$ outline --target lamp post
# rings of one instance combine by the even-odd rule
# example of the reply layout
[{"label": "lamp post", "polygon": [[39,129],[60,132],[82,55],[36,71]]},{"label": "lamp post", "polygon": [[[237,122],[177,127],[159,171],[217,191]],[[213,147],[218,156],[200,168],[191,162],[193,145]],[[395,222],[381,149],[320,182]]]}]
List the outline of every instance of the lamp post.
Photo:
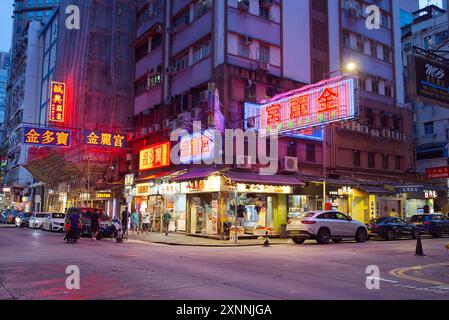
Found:
[{"label": "lamp post", "polygon": [[[323,131],[322,157],[323,167],[323,191],[322,210],[325,211],[326,209],[326,202],[327,168],[327,151],[326,153],[327,147],[327,125],[323,125],[322,129]],[[347,74],[356,73],[357,71],[357,63],[351,61],[346,64],[343,71]],[[339,69],[324,74],[323,77],[325,79],[329,77],[335,73],[339,73],[343,70]],[[328,126],[332,129],[332,123]],[[330,134],[332,135],[332,130],[330,130]]]}]

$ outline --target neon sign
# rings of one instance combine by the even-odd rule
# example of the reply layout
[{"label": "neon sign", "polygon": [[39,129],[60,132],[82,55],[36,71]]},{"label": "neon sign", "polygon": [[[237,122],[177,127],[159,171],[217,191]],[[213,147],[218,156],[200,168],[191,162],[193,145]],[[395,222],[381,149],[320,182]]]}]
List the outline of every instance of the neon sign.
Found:
[{"label": "neon sign", "polygon": [[52,81],[50,91],[50,98],[49,117],[49,121],[54,122],[59,122],[63,124],[65,116],[65,83],[61,83]]},{"label": "neon sign", "polygon": [[71,131],[67,130],[44,128],[24,127],[23,138],[23,144],[42,146],[63,147],[71,147]]},{"label": "neon sign", "polygon": [[117,148],[126,148],[126,140],[124,135],[116,133],[110,133],[90,131],[85,130],[84,135],[84,143],[87,145],[104,147]]},{"label": "neon sign", "polygon": [[301,92],[300,90],[294,95],[264,104],[260,105],[245,103],[245,117],[248,127],[251,118],[251,125],[257,129],[264,129],[269,132],[275,129],[280,133],[297,131],[309,129],[338,121],[353,119],[356,115],[356,79],[344,79],[318,88],[314,88]]},{"label": "neon sign", "polygon": [[148,170],[170,166],[170,141],[165,143],[161,143],[152,145],[141,150],[139,156],[139,170]]},{"label": "neon sign", "polygon": [[180,157],[180,162],[184,164],[189,164],[193,162],[201,161],[209,159],[213,159],[215,154],[215,148],[214,137],[213,133],[209,133],[207,131],[203,134],[199,133],[195,133],[191,135],[184,136],[181,138]]}]

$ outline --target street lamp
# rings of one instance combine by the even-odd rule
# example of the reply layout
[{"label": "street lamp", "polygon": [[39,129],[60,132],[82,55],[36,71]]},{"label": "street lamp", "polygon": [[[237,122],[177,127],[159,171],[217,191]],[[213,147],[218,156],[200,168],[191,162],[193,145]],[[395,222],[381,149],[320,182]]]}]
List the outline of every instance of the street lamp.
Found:
[{"label": "street lamp", "polygon": [[[323,157],[322,162],[323,160],[323,191],[322,210],[325,211],[326,209],[326,194],[327,172],[327,166],[326,161],[327,156],[326,152],[327,146],[326,142],[327,138],[326,129],[326,125],[323,125],[323,142],[322,146],[323,150],[322,153]],[[331,74],[343,71],[350,74],[352,73],[356,73],[358,68],[356,63],[352,61],[349,61],[344,67],[343,69],[336,70],[324,75],[324,79],[331,76]],[[332,124],[330,124],[331,129],[332,128]],[[331,133],[332,136],[332,130],[330,133]]]}]

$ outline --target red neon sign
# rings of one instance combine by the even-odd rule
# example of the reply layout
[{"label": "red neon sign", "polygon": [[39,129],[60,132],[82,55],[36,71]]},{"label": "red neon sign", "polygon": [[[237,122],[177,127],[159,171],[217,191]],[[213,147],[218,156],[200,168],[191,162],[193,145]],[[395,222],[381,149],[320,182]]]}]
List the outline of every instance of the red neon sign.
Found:
[{"label": "red neon sign", "polygon": [[165,143],[161,143],[152,145],[141,150],[139,156],[139,170],[143,171],[144,170],[148,170],[160,168],[170,166],[170,141]]},{"label": "red neon sign", "polygon": [[58,122],[63,123],[65,116],[65,83],[61,83],[52,81],[51,83],[50,94],[49,120],[49,121],[54,122]]}]

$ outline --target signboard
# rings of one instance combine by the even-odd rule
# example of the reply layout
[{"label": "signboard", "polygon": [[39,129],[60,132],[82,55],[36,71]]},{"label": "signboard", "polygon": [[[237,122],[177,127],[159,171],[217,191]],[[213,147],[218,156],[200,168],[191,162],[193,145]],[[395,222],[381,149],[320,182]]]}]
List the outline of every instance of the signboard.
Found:
[{"label": "signboard", "polygon": [[426,174],[428,179],[449,179],[449,167],[447,166],[445,167],[427,168],[426,170]]},{"label": "signboard", "polygon": [[160,168],[170,166],[170,141],[165,143],[161,143],[155,144],[140,150],[139,157],[139,170],[143,171],[144,170],[148,170]]},{"label": "signboard", "polygon": [[183,164],[188,164],[198,162],[205,160],[213,159],[215,155],[215,150],[214,135],[207,131],[203,133],[195,133],[191,135],[186,135],[181,138],[180,151],[180,162]]},{"label": "signboard", "polygon": [[408,57],[409,83],[409,91],[411,96],[429,103],[437,104],[449,107],[449,66],[443,64],[432,59],[417,55],[411,55]]},{"label": "signboard", "polygon": [[23,143],[25,144],[39,146],[66,147],[71,147],[71,131],[67,130],[46,128],[23,127]]},{"label": "signboard", "polygon": [[213,235],[217,235],[218,233],[218,201],[216,200],[212,200],[211,204],[212,214],[212,233]]},{"label": "signboard", "polygon": [[48,114],[49,121],[63,123],[65,116],[65,83],[63,83],[52,81],[50,85],[50,95],[49,116]]},{"label": "signboard", "polygon": [[99,192],[101,193],[96,193],[96,199],[110,199],[112,197],[111,193],[107,192]]},{"label": "signboard", "polygon": [[269,132],[275,129],[280,133],[308,129],[339,121],[353,119],[357,115],[356,104],[356,79],[346,79],[315,88],[301,91],[288,97],[267,103],[262,105],[258,105],[245,103],[245,119],[247,119],[248,127],[253,127],[257,129],[264,129]]},{"label": "signboard", "polygon": [[134,174],[126,174],[125,177],[125,186],[133,186],[134,182]]},{"label": "signboard", "polygon": [[136,187],[136,196],[145,196],[150,195],[150,191],[151,185],[149,183],[145,183],[143,184],[137,184]]},{"label": "signboard", "polygon": [[114,148],[126,148],[126,140],[124,135],[117,133],[112,133],[92,131],[84,130],[84,144],[94,146]]}]

